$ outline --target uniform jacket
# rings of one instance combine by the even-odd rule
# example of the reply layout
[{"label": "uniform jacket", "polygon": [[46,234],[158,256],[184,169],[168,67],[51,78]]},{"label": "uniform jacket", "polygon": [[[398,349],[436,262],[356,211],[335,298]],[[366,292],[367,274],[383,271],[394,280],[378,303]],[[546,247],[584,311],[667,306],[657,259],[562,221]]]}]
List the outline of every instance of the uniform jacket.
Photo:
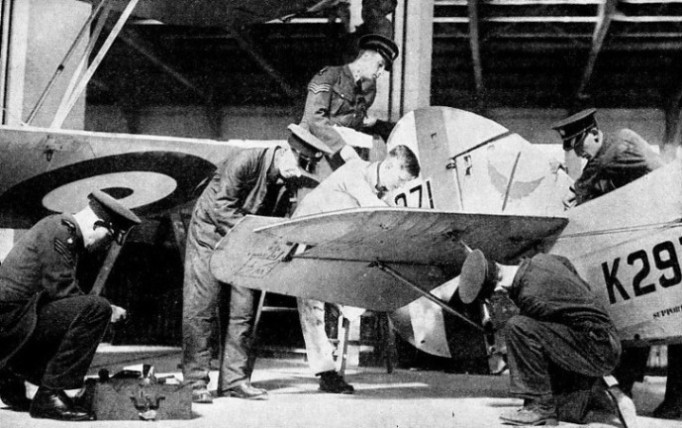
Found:
[{"label": "uniform jacket", "polygon": [[581,279],[574,267],[569,260],[561,256],[543,254],[539,254],[531,258],[523,260],[509,290],[509,296],[519,308],[521,314],[539,321],[552,322],[566,325],[584,331],[607,330],[615,333],[615,328],[603,305],[591,288],[588,283]]},{"label": "uniform jacket", "polygon": [[623,129],[613,136],[606,137],[602,146],[594,158],[588,161],[581,175],[574,185],[577,205],[598,197],[624,185],[654,170],[662,165],[660,157],[650,148],[648,143],[643,138],[633,131],[628,129]]},{"label": "uniform jacket", "polygon": [[60,299],[71,296],[84,294],[80,287],[76,278],[76,270],[79,258],[84,250],[82,235],[74,218],[67,213],[46,217],[35,225],[16,243],[0,266],[0,367],[4,366],[12,355],[16,353],[30,337],[36,325],[38,308],[41,303]]},{"label": "uniform jacket", "polygon": [[373,185],[372,177],[377,176],[379,163],[371,163],[357,159],[350,161],[339,168],[309,193],[305,197],[298,206],[292,217],[296,217],[351,208],[385,206],[388,205],[377,196],[377,191]]},{"label": "uniform jacket", "polygon": [[327,67],[321,70],[309,83],[305,107],[301,125],[327,145],[334,152],[341,150],[345,143],[340,134],[333,129],[334,125],[347,127],[357,130],[361,130],[368,109],[374,101],[376,94],[376,87],[374,82],[364,82],[360,85],[356,82],[348,65]]},{"label": "uniform jacket", "polygon": [[281,179],[274,183],[269,183],[268,173],[274,161],[275,147],[264,149],[244,149],[234,150],[228,158],[221,163],[210,182],[197,201],[193,212],[190,229],[195,232],[199,229],[203,230],[201,240],[212,247],[223,236],[242,218],[247,214],[262,215],[284,215],[286,211],[286,203],[288,199],[284,194],[286,190]]}]

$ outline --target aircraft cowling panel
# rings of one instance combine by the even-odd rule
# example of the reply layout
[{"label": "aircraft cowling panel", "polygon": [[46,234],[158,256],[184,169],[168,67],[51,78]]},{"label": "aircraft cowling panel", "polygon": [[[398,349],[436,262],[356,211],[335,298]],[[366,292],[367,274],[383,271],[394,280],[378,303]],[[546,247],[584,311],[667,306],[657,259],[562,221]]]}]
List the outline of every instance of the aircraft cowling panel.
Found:
[{"label": "aircraft cowling panel", "polygon": [[582,277],[596,289],[616,326],[622,340],[629,344],[640,344],[661,341],[682,340],[682,228],[682,160],[678,159],[626,185],[568,211],[569,224],[556,239],[546,246],[550,253],[562,255],[570,259]]}]

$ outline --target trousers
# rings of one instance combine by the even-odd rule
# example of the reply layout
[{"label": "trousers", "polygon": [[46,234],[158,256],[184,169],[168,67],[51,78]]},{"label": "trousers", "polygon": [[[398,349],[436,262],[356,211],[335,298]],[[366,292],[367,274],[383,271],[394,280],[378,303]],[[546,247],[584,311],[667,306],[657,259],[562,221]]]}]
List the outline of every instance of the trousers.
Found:
[{"label": "trousers", "polygon": [[223,340],[218,381],[218,392],[220,393],[250,379],[252,368],[249,364],[257,300],[257,293],[253,290],[221,283],[210,273],[209,262],[214,250],[216,240],[214,226],[193,224],[188,233],[183,289],[183,318],[182,322],[183,338],[183,378],[195,387],[207,386],[209,382],[211,351],[210,341],[216,320],[220,321],[219,307],[221,299],[229,299],[229,313],[227,317],[227,330]]},{"label": "trousers", "polygon": [[307,357],[309,366],[313,373],[318,374],[327,371],[337,370],[333,355],[334,348],[330,342],[325,330],[325,303],[315,300],[297,299],[298,305],[299,316],[306,348]]},{"label": "trousers", "polygon": [[621,351],[620,342],[613,331],[600,329],[596,330],[585,330],[558,323],[540,321],[521,315],[513,316],[507,323],[505,333],[510,371],[510,394],[524,399],[549,400],[559,395],[571,396],[583,390],[585,400],[594,381],[599,377],[609,374],[617,364]]},{"label": "trousers", "polygon": [[52,389],[74,389],[82,387],[84,379],[111,318],[111,305],[105,298],[89,295],[80,295],[44,303],[38,309],[36,328],[30,338],[18,353],[13,356],[8,364],[9,370],[19,375],[34,384]]}]

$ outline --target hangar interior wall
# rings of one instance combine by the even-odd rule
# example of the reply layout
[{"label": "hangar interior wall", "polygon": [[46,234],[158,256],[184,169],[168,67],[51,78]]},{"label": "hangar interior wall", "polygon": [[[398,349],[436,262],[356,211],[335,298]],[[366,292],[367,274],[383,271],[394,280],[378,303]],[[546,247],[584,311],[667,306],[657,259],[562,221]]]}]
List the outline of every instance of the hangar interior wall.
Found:
[{"label": "hangar interior wall", "polygon": [[[258,106],[256,107],[227,107],[220,110],[220,139],[285,139],[288,133],[286,126],[291,123],[298,123],[301,112],[291,108]],[[214,138],[205,108],[201,106],[187,106],[185,107],[157,107],[145,109],[138,112],[136,118],[140,132],[146,134],[201,138]],[[532,143],[541,144],[560,144],[561,141],[557,133],[550,128],[552,123],[567,116],[568,112],[562,109],[492,109],[485,115],[519,134]],[[665,124],[664,112],[656,109],[639,109],[635,110],[615,109],[598,110],[597,119],[601,127],[607,132],[627,127],[639,133],[652,144],[662,144]],[[86,109],[85,129],[93,131],[126,133],[130,132],[126,119],[117,107],[89,105]]]}]

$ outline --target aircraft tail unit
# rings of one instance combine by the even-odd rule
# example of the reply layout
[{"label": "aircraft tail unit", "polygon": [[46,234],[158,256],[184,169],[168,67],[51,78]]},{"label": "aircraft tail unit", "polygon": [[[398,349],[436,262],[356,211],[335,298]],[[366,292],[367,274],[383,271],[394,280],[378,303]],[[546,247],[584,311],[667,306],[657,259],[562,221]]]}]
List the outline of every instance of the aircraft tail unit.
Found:
[{"label": "aircraft tail unit", "polygon": [[[466,111],[445,107],[427,107],[408,113],[397,124],[387,143],[389,149],[398,144],[408,145],[419,157],[422,168],[420,177],[388,197],[397,206],[432,208],[448,211],[561,217],[565,215],[562,199],[573,182],[559,166],[559,161],[542,148],[532,144],[494,121]],[[421,298],[391,313],[391,318],[400,336],[418,349],[433,355],[449,358],[461,353],[461,338],[457,330],[461,325],[426,298]],[[456,306],[455,292],[459,281],[455,278],[431,291],[442,300]],[[466,242],[468,246],[477,247],[476,242]],[[480,238],[490,240],[490,236]]]},{"label": "aircraft tail unit", "polygon": [[[528,254],[541,251],[563,255],[571,259],[582,276],[600,292],[625,344],[642,345],[659,342],[682,341],[680,322],[682,315],[682,162],[678,160],[606,195],[567,211],[561,202],[572,180],[542,151],[494,122],[467,112],[452,109],[431,107],[410,113],[398,125],[387,144],[410,144],[419,154],[423,167],[421,178],[394,194],[392,201],[398,205],[419,206],[469,212],[566,216],[568,224],[560,233],[547,236],[544,243],[530,250]],[[427,299],[421,298],[391,314],[400,335],[421,350],[438,356],[451,357],[459,351],[450,326],[454,321]],[[456,304],[457,277],[431,291],[442,300]],[[481,238],[495,241],[497,236],[489,235]],[[428,195],[428,199],[420,198],[420,193]],[[497,259],[500,263],[514,261]]]},{"label": "aircraft tail unit", "polygon": [[0,228],[28,228],[44,216],[56,212],[73,212],[86,205],[88,194],[94,189],[102,190],[117,198],[125,205],[142,215],[158,214],[187,202],[198,196],[197,188],[216,168],[216,163],[227,157],[233,148],[274,145],[273,141],[264,142],[235,140],[223,141],[123,134],[115,134],[27,127],[16,128],[0,126],[0,168],[2,176],[0,183]]},{"label": "aircraft tail unit", "polygon": [[397,205],[415,207],[433,208],[446,211],[543,215],[552,216],[564,214],[562,199],[572,181],[559,166],[559,161],[548,154],[537,145],[531,144],[520,136],[491,120],[466,111],[445,107],[427,107],[408,113],[397,124],[387,143],[389,150],[399,144],[407,145],[418,155],[422,168],[421,177],[395,193],[390,200]]}]

